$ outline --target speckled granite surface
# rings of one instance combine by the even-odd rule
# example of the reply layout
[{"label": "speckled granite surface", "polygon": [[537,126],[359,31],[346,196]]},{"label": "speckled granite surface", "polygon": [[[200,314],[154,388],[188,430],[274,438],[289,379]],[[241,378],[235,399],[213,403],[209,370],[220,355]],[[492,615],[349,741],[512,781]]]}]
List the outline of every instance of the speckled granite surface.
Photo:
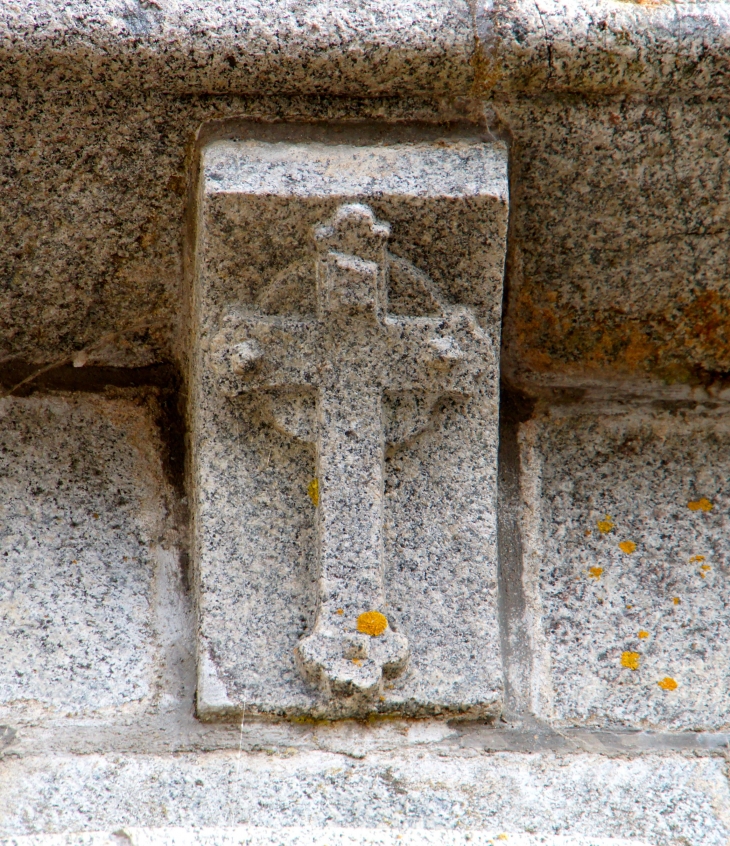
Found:
[{"label": "speckled granite surface", "polygon": [[723,386],[723,373],[730,369],[728,280],[725,269],[728,259],[728,128],[727,110],[723,101],[665,99],[645,101],[625,96],[588,102],[567,99],[521,100],[496,107],[513,132],[513,221],[503,368],[510,379],[521,383],[586,384],[615,381],[664,382],[677,385]]},{"label": "speckled granite surface", "polygon": [[[194,291],[196,326],[191,415],[193,422],[197,586],[200,629],[198,711],[210,718],[242,711],[289,714],[492,712],[499,707],[501,685],[496,598],[495,510],[498,336],[507,213],[505,148],[474,137],[453,136],[417,143],[392,138],[378,144],[344,143],[333,134],[307,144],[285,140],[220,142],[204,150],[197,282]],[[392,625],[373,637],[355,630],[360,613],[383,612]],[[318,495],[307,494],[313,477],[318,479]]]},{"label": "speckled granite surface", "polygon": [[728,672],[728,499],[726,458],[730,433],[726,409],[660,411],[647,408],[629,412],[622,406],[598,405],[586,408],[556,407],[521,426],[524,511],[525,584],[534,623],[533,647],[535,651],[534,708],[541,717],[559,724],[619,725],[690,730],[724,728],[730,719]]},{"label": "speckled granite surface", "polygon": [[167,491],[160,464],[154,421],[143,401],[101,398],[82,401],[70,395],[48,398],[0,399],[0,623],[3,641],[0,669],[0,718],[12,722],[64,715],[71,717],[130,715],[173,705],[184,692],[175,681],[184,652],[177,652],[176,640],[185,618],[180,599],[179,570],[173,537],[165,524]]},{"label": "speckled granite surface", "polygon": [[471,8],[465,0],[409,0],[395,4],[374,0],[340,2],[334,6],[297,0],[196,2],[192,0],[96,0],[92,2],[5,2],[0,13],[0,85],[53,88],[96,88],[108,90],[155,90],[179,94],[299,92],[313,94],[388,95],[430,92],[445,94],[467,91],[472,75],[470,61],[474,46]]},{"label": "speckled granite surface", "polygon": [[[180,825],[190,837],[198,826],[299,826],[318,837],[330,825],[381,832],[423,829],[504,833],[516,843],[595,844],[599,837],[679,846],[727,843],[729,833],[726,761],[725,593],[724,406],[730,369],[727,222],[729,13],[727,4],[552,0],[481,3],[197,3],[168,0],[110,0],[89,3],[5,2],[0,9],[0,383],[12,386],[29,362],[130,367],[170,361],[186,372],[186,284],[192,277],[195,167],[200,147],[214,139],[239,137],[246,122],[411,124],[412,138],[433,142],[458,120],[509,146],[511,212],[501,376],[559,409],[528,422],[530,402],[504,424],[500,495],[499,643],[493,601],[473,630],[485,633],[480,690],[489,688],[502,661],[508,722],[387,719],[304,722],[246,718],[240,724],[205,723],[195,718],[195,637],[176,549],[186,530],[184,492],[167,490],[159,470],[164,455],[146,407],[114,392],[92,396],[107,373],[74,370],[81,394],[12,400],[0,439],[13,448],[4,470],[11,517],[0,530],[13,540],[4,572],[5,618],[23,633],[0,651],[0,837],[55,831],[110,831],[113,843],[147,836],[122,827]],[[493,577],[476,583],[466,565],[449,581],[451,557],[494,565],[494,534],[461,530],[494,491],[493,419],[463,447],[463,412],[450,409],[437,430],[387,457],[387,541],[400,569],[384,575],[385,594],[425,620],[433,587],[448,592],[439,609],[471,619]],[[316,579],[296,555],[314,538],[313,447],[290,436],[309,420],[307,410],[284,404],[248,430],[237,416],[218,451],[256,524],[218,503],[223,533],[256,532],[269,546],[221,625],[230,668],[254,666],[250,656],[283,649],[264,596],[273,573],[284,587],[276,611],[293,633]],[[440,651],[414,627],[415,661],[444,669],[427,682],[443,691],[455,671]],[[455,270],[436,240],[405,256],[439,281]],[[414,401],[384,419],[384,430],[408,437],[426,407]],[[423,589],[419,553],[434,537],[447,565]],[[265,637],[241,654],[241,611],[261,618]],[[232,249],[222,263],[257,293],[260,279]],[[377,217],[393,225],[393,254],[402,247],[394,203],[372,200]],[[434,305],[433,290],[422,286],[417,304],[402,284],[395,311]],[[230,461],[244,441],[261,461],[238,488],[249,467]],[[290,290],[262,304],[302,303],[298,276]],[[485,481],[465,509],[462,479]],[[451,299],[479,308],[465,283]],[[83,484],[60,456],[78,454]],[[241,574],[221,568],[220,594]],[[499,307],[493,298],[483,325],[497,326]],[[280,253],[290,261],[302,239],[293,238]],[[436,220],[448,242],[451,211]],[[473,445],[484,444],[482,463],[473,463]],[[297,566],[272,568],[281,553]],[[43,390],[59,390],[51,370]],[[12,674],[21,666],[23,695]],[[286,531],[270,532],[273,515]]]},{"label": "speckled granite surface", "polygon": [[651,755],[639,760],[613,760],[594,755],[568,756],[503,754],[446,759],[422,750],[400,751],[396,754],[371,754],[361,762],[326,753],[246,756],[239,767],[235,752],[163,757],[146,755],[109,758],[95,755],[11,761],[0,776],[0,806],[5,836],[28,831],[79,831],[148,824],[164,818],[166,824],[189,827],[246,824],[278,827],[302,824],[318,830],[343,826],[402,829],[413,827],[462,831],[483,828],[502,833],[527,834],[551,836],[631,838],[658,846],[686,843],[724,846],[730,830],[727,815],[730,795],[722,761]]},{"label": "speckled granite surface", "polygon": [[61,92],[35,88],[30,91],[7,89],[0,103],[0,182],[4,197],[0,212],[0,308],[2,315],[0,358],[42,363],[65,359],[85,349],[87,363],[131,367],[158,361],[180,361],[185,344],[183,303],[185,286],[188,191],[194,180],[191,166],[197,155],[197,139],[225,129],[215,122],[243,118],[271,121],[416,120],[435,122],[463,117],[464,110],[421,100],[341,102],[332,98],[173,97],[154,91],[144,93],[76,90]]},{"label": "speckled granite surface", "polygon": [[[70,4],[5,4],[4,72],[12,75],[3,88],[0,179],[3,189],[0,304],[6,316],[0,356],[46,363],[89,347],[89,361],[127,366],[181,358],[182,291],[186,265],[186,197],[197,136],[221,130],[206,122],[248,118],[298,120],[486,120],[510,137],[514,219],[509,277],[507,369],[515,379],[580,380],[581,368],[616,369],[631,377],[712,383],[728,366],[728,310],[723,269],[728,259],[726,236],[727,109],[722,82],[727,57],[725,4],[542,3],[495,4],[478,12],[481,42],[492,60],[470,63],[468,12],[455,6],[399,10],[415,24],[410,28],[375,8],[349,7],[330,19],[320,6],[304,11],[288,6],[282,18],[301,34],[303,51],[278,52],[274,63],[255,50],[232,69],[226,44],[241,45],[231,33],[253,34],[258,24],[287,39],[271,22],[272,9],[206,6],[197,19],[183,4],[120,2],[78,9]],[[367,31],[350,26],[362,16],[397,45],[424,38],[457,70],[443,77],[426,50],[414,47],[417,84],[409,85],[392,65],[408,54],[389,47],[385,61],[377,50],[345,74],[332,69],[317,39],[321,35],[347,54],[348,37],[365,45]],[[250,64],[260,59],[279,83],[257,82]],[[325,21],[319,31],[306,23],[319,12]],[[368,93],[368,97],[348,100],[335,95]],[[318,80],[317,96],[301,84]],[[382,74],[388,88],[368,76]],[[483,81],[473,85],[470,66]]]},{"label": "speckled granite surface", "polygon": [[450,831],[418,828],[397,832],[391,829],[354,827],[348,828],[305,826],[281,828],[257,826],[191,828],[181,827],[147,828],[125,827],[114,832],[101,832],[54,834],[8,838],[8,846],[112,846],[123,835],[132,846],[205,846],[210,843],[219,846],[311,846],[403,846],[457,846],[468,843],[478,846],[491,846],[495,840],[509,839],[513,846],[644,846],[640,841],[614,838],[548,836],[486,830]]},{"label": "speckled granite surface", "polygon": [[484,91],[513,92],[526,91],[540,96],[547,92],[601,93],[630,92],[667,94],[682,91],[693,93],[719,91],[730,72],[730,10],[725,2],[667,2],[663,0],[599,0],[590,3],[580,0],[481,0],[477,6],[476,20],[481,49],[476,84]]}]

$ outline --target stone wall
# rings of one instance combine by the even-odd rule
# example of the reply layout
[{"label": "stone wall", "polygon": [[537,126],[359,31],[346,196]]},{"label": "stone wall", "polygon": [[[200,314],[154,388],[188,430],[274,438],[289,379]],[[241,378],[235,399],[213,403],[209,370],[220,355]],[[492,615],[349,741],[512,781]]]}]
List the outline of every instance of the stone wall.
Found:
[{"label": "stone wall", "polygon": [[[0,11],[0,232],[0,797],[0,838],[11,843],[399,843],[726,844],[730,838],[728,664],[728,381],[730,341],[727,234],[729,21],[727,4],[609,2],[326,4],[100,0],[91,4],[7,3]],[[293,493],[286,507],[313,531],[308,445],[273,449],[263,424],[237,411],[235,432],[222,425],[226,403],[199,392],[201,336],[195,334],[205,212],[203,150],[277,132],[280,123],[294,145],[335,131],[376,148],[391,134],[443,150],[463,136],[506,151],[510,219],[502,237],[503,292],[487,317],[471,287],[451,292],[447,283],[464,231],[475,232],[482,218],[450,227],[452,210],[435,215],[454,241],[441,265],[424,239],[432,225],[422,213],[417,251],[398,227],[398,187],[368,201],[392,228],[392,251],[444,285],[444,301],[471,309],[500,342],[501,392],[476,412],[479,436],[470,434],[456,405],[438,418],[442,429],[385,458],[393,478],[405,480],[398,507],[412,522],[407,541],[388,528],[400,571],[387,571],[386,586],[408,604],[428,561],[417,545],[449,514],[448,577],[437,584],[439,645],[485,627],[477,663],[490,707],[453,707],[433,693],[456,670],[434,646],[426,708],[407,710],[392,693],[345,719],[325,711],[265,708],[248,696],[244,667],[256,669],[243,634],[252,615],[272,627],[256,646],[265,653],[278,638],[265,598],[275,563],[235,561],[235,573],[266,587],[253,608],[238,583],[218,615],[224,704],[201,713],[201,641],[211,633],[200,591],[224,591],[224,571],[204,571],[200,549],[201,438],[243,478],[242,456],[256,454],[254,506],[240,509],[241,490],[217,479],[222,531],[268,538],[266,494],[284,475]],[[239,223],[219,230],[232,279],[247,273],[244,249],[259,222],[233,201],[225,212]],[[460,540],[458,523],[481,495],[486,521]],[[429,637],[422,626],[416,655],[428,667]],[[336,209],[323,204],[310,223],[323,224]],[[292,549],[307,532],[289,520]]]}]

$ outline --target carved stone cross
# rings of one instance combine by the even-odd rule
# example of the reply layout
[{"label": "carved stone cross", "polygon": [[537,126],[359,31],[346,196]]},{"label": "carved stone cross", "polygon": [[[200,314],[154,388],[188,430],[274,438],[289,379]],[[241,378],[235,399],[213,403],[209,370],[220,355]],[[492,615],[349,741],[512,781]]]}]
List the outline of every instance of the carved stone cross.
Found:
[{"label": "carved stone cross", "polygon": [[384,569],[384,439],[383,398],[385,391],[427,391],[433,394],[468,396],[495,361],[491,341],[466,307],[453,307],[437,317],[404,317],[387,314],[388,262],[385,246],[391,230],[364,204],[341,205],[330,223],[314,228],[317,256],[317,315],[310,317],[251,314],[230,315],[225,329],[214,343],[214,358],[222,390],[230,396],[253,391],[311,390],[316,393],[316,462],[319,563],[318,607],[313,631],[299,641],[295,656],[304,675],[329,695],[372,697],[382,690],[383,678],[396,676],[405,668],[409,655],[409,641],[385,618]]}]

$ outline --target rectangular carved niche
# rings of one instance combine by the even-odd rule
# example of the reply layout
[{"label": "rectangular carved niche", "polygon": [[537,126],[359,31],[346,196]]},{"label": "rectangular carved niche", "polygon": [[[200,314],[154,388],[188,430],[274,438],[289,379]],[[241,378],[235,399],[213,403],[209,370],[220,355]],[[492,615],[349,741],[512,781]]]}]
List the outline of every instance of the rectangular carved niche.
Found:
[{"label": "rectangular carved niche", "polygon": [[507,218],[507,159],[505,146],[471,132],[281,127],[242,130],[240,140],[211,142],[202,152],[192,316],[191,405],[196,582],[198,609],[198,714],[205,719],[228,718],[241,713],[338,717],[372,713],[488,715],[499,711],[503,691],[497,613],[496,517],[495,512],[500,318]]}]

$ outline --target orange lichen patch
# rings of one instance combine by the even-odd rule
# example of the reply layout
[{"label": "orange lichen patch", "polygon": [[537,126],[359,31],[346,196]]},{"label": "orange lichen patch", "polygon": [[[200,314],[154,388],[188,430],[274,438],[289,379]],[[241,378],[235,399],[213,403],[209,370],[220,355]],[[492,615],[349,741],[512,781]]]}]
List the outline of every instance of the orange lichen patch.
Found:
[{"label": "orange lichen patch", "polygon": [[649,636],[649,632],[645,630],[640,630],[638,633],[638,638],[643,639],[648,638]]},{"label": "orange lichen patch", "polygon": [[635,542],[631,541],[623,541],[619,543],[619,548],[626,554],[632,554],[636,550],[637,546]]},{"label": "orange lichen patch", "polygon": [[344,609],[340,608],[336,610],[336,614],[341,616],[344,615]]},{"label": "orange lichen patch", "polygon": [[319,502],[319,483],[317,478],[314,478],[308,485],[307,492],[314,506],[318,508]]},{"label": "orange lichen patch", "polygon": [[703,497],[696,501],[692,501],[688,502],[687,507],[692,511],[699,511],[708,512],[712,510],[714,506],[710,501]]},{"label": "orange lichen patch", "polygon": [[622,652],[621,661],[621,665],[624,667],[635,671],[639,669],[640,657],[640,653],[629,651]]},{"label": "orange lichen patch", "polygon": [[626,607],[626,609],[632,609],[633,607],[633,605],[632,604],[628,604],[624,607]]},{"label": "orange lichen patch", "polygon": [[597,579],[601,579],[600,578],[603,572],[603,568],[599,567],[591,567],[588,571],[590,577]]},{"label": "orange lichen patch", "polygon": [[559,326],[558,318],[553,307],[540,294],[534,299],[527,290],[523,290],[517,297],[513,313],[513,324],[517,345],[523,352],[524,357],[530,367],[537,370],[548,369],[553,361],[547,349],[554,346],[556,340],[564,335]]},{"label": "orange lichen patch", "polygon": [[679,605],[681,601],[682,600],[678,597],[673,597],[673,599],[672,600],[674,605]]},{"label": "orange lichen patch", "polygon": [[647,7],[656,7],[667,4],[670,0],[619,0],[622,2]]},{"label": "orange lichen patch", "polygon": [[614,528],[614,524],[611,517],[607,515],[602,521],[598,521],[597,526],[598,530],[603,534],[607,534]]},{"label": "orange lichen patch", "polygon": [[[643,310],[640,316],[629,318],[624,311],[616,309],[609,297],[590,309],[586,303],[576,311],[570,296],[559,296],[554,304],[548,296],[547,286],[527,277],[523,283],[508,317],[514,353],[536,372],[570,373],[590,369],[603,369],[608,365],[630,372],[648,371],[674,382],[695,382],[698,378],[695,367],[701,363],[702,370],[725,372],[730,368],[730,298],[712,290],[681,304],[675,296],[657,300],[657,310]],[[668,4],[669,0],[623,0],[647,9]]]},{"label": "orange lichen patch", "polygon": [[711,570],[711,566],[709,565],[702,565],[700,568],[700,574],[702,578],[705,578],[707,571]]},{"label": "orange lichen patch", "polygon": [[385,615],[377,611],[368,611],[359,615],[357,619],[357,630],[372,637],[376,637],[382,635],[388,627],[388,621]]},{"label": "orange lichen patch", "polygon": [[724,370],[730,354],[730,300],[715,291],[705,291],[683,309],[672,335],[675,348],[682,344],[685,361],[688,353],[696,361],[706,361],[709,368],[714,370],[719,369]]},{"label": "orange lichen patch", "polygon": [[590,530],[586,530],[584,534],[585,534],[586,537],[589,537],[592,533],[592,531]]},{"label": "orange lichen patch", "polygon": [[705,556],[703,555],[697,555],[690,557],[689,561],[690,563],[701,562],[705,560]]},{"label": "orange lichen patch", "polygon": [[552,359],[548,354],[543,351],[535,350],[530,350],[525,353],[525,358],[529,366],[534,370],[539,372],[549,370],[552,364]]},{"label": "orange lichen patch", "polygon": [[635,370],[652,357],[655,351],[655,345],[650,342],[644,332],[643,332],[636,327],[632,327],[628,345],[623,350],[619,357],[619,361],[622,358],[630,370]]},{"label": "orange lichen patch", "polygon": [[657,682],[658,686],[662,689],[668,691],[677,689],[678,684],[672,677],[666,677],[661,680]]},{"label": "orange lichen patch", "polygon": [[362,659],[354,658],[352,659],[351,659],[353,664],[354,664],[357,666],[361,666],[363,662]]}]

